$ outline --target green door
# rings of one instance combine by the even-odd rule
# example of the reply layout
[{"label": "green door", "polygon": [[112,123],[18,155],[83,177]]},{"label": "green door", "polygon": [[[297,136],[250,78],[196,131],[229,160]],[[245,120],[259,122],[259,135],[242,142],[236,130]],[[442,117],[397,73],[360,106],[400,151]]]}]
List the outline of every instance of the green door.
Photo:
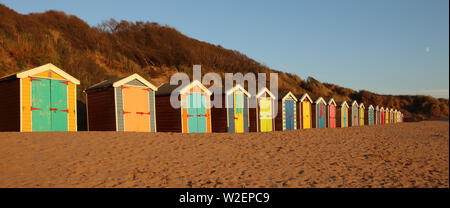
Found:
[{"label": "green door", "polygon": [[67,82],[66,82],[62,80],[51,80],[51,110],[50,108],[51,114],[51,130],[54,131],[66,131],[68,130],[67,105]]},{"label": "green door", "polygon": [[50,110],[51,106],[50,104],[51,98],[51,83],[49,79],[31,78],[32,98],[32,104],[31,108],[32,114],[32,131],[52,131]]},{"label": "green door", "polygon": [[198,110],[197,111],[198,115],[197,125],[198,133],[206,133],[207,131],[206,127],[207,125],[206,120],[207,122],[206,115],[206,99],[203,93],[195,93],[196,95],[196,97],[199,101],[200,105]]},{"label": "green door", "polygon": [[187,108],[188,113],[187,118],[188,116],[188,132],[191,133],[196,133],[197,131],[197,121],[198,119],[197,114],[198,116],[196,105],[199,105],[196,103],[195,96],[196,93],[192,93],[187,96],[188,104],[188,110]]}]

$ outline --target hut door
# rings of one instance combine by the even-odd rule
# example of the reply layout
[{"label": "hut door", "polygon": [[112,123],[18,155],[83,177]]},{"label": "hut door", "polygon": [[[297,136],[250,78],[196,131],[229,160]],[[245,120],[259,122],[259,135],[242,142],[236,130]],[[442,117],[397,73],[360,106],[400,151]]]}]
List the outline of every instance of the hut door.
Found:
[{"label": "hut door", "polygon": [[138,132],[150,132],[150,119],[149,98],[149,88],[139,87],[134,87],[134,89],[137,101],[135,105],[135,111],[138,123],[138,125],[136,129]]},{"label": "hut door", "polygon": [[323,103],[320,103],[318,107],[320,108],[315,112],[318,112],[318,116],[319,128],[324,128],[325,126],[325,108]]},{"label": "hut door", "polygon": [[357,126],[358,124],[358,109],[354,106],[352,106],[352,126]]},{"label": "hut door", "polygon": [[384,112],[382,111],[380,111],[380,124],[384,124]]},{"label": "hut door", "polygon": [[330,124],[329,122],[329,127],[331,128],[335,128],[336,121],[335,120],[335,107],[334,105],[330,105],[329,112],[330,119],[329,120]]},{"label": "hut door", "polygon": [[359,111],[360,118],[360,122],[359,120],[360,126],[362,126],[364,125],[364,109],[362,108],[360,108],[360,113]]},{"label": "hut door", "polygon": [[149,98],[147,88],[130,86],[122,86],[123,100],[123,111],[124,129],[125,131],[148,132],[150,131],[150,121],[149,102]]},{"label": "hut door", "polygon": [[67,86],[68,86],[67,82],[66,82],[62,80],[51,80],[51,115],[51,119],[52,131],[67,131],[68,129],[68,118],[67,97]]},{"label": "hut door", "polygon": [[188,102],[188,111],[187,109],[188,116],[187,114],[188,120],[188,132],[191,133],[206,133],[206,116],[207,118],[205,105],[206,103],[206,99],[204,95],[204,93],[193,92],[193,93],[188,94],[187,98]]},{"label": "hut door", "polygon": [[260,123],[261,128],[261,132],[268,132],[272,131],[272,110],[271,99],[268,97],[264,97],[260,98],[260,117],[261,125]]},{"label": "hut door", "polygon": [[50,112],[51,104],[51,81],[48,79],[41,79],[31,78],[32,98],[32,105],[30,110],[32,111],[32,132],[39,131],[51,131],[52,126],[51,121],[51,110]]},{"label": "hut door", "polygon": [[243,93],[239,91],[236,91],[235,94],[234,104],[235,114],[235,132],[240,133],[244,132],[244,127],[243,104]]},{"label": "hut door", "polygon": [[67,131],[68,127],[67,112],[67,82],[62,80],[54,80],[39,78],[31,78],[32,92],[32,106],[30,110],[32,111],[32,131]]},{"label": "hut door", "polygon": [[286,130],[293,130],[294,128],[295,118],[294,111],[294,101],[292,100],[286,100],[285,103],[285,112],[286,116],[285,118],[286,126]]},{"label": "hut door", "polygon": [[342,113],[341,111],[342,115],[342,121],[343,125],[341,126],[346,127],[348,127],[348,109],[346,109],[346,106],[343,106],[342,109]]},{"label": "hut door", "polygon": [[304,129],[311,128],[311,127],[310,123],[311,125],[310,110],[311,112],[310,107],[310,103],[308,102],[302,102],[302,106],[303,120],[303,127]]}]

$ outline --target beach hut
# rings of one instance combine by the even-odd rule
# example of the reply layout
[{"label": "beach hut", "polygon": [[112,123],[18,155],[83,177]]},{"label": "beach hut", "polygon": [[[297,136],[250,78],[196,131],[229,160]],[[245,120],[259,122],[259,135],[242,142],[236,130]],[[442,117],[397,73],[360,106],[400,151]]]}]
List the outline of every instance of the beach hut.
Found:
[{"label": "beach hut", "polygon": [[372,126],[370,125],[374,125],[375,121],[375,117],[376,117],[375,113],[376,113],[374,108],[373,105],[369,105],[368,109],[365,112],[365,122],[366,124]]},{"label": "beach hut", "polygon": [[300,129],[308,129],[312,127],[312,106],[313,102],[309,95],[306,93],[305,93],[297,100],[299,100],[300,114],[299,112]]},{"label": "beach hut", "polygon": [[358,126],[359,124],[359,106],[357,102],[358,101],[353,101],[351,105],[351,109],[349,114],[350,114],[351,125],[349,126]]},{"label": "beach hut", "polygon": [[381,107],[380,110],[380,123],[381,125],[385,124],[385,116],[384,107]]},{"label": "beach hut", "polygon": [[348,127],[348,121],[349,115],[348,114],[349,106],[346,101],[343,101],[338,107],[336,113],[336,118],[337,118],[336,122],[336,126],[339,127],[344,128]]},{"label": "beach hut", "polygon": [[328,99],[327,108],[327,127],[330,128],[336,128],[336,117],[337,105],[333,98],[329,98],[331,99]]},{"label": "beach hut", "polygon": [[134,74],[129,76],[115,79],[105,80],[88,88],[84,92],[86,93],[87,119],[89,131],[120,131],[143,132],[156,132],[155,97],[155,93],[158,88],[142,77],[137,74]]},{"label": "beach hut", "polygon": [[212,132],[223,132],[238,133],[249,132],[250,123],[249,110],[249,100],[251,96],[242,86],[238,84],[234,88],[230,89],[225,92],[221,94],[214,94],[211,99],[214,100],[219,96],[221,96],[223,106],[212,106],[211,110],[212,122]]},{"label": "beach hut", "polygon": [[359,126],[364,126],[365,122],[365,107],[363,103],[360,103],[359,108],[359,113],[358,111],[359,117]]},{"label": "beach hut", "polygon": [[1,99],[0,106],[0,131],[14,131],[27,132],[50,131],[77,131],[77,103],[76,89],[80,82],[76,79],[61,69],[52,64],[47,64],[35,68],[23,71],[0,78],[0,95]]},{"label": "beach hut", "polygon": [[391,108],[390,111],[390,123],[394,123],[394,109]]},{"label": "beach hut", "polygon": [[[158,132],[171,132],[194,133],[211,133],[212,130],[211,125],[211,97],[212,93],[202,84],[198,80],[194,80],[187,85],[181,87],[181,84],[175,85],[170,85],[170,83],[166,83],[161,85],[155,95],[156,101],[156,114],[158,115],[156,118],[156,124],[158,128]],[[172,105],[171,102],[171,96],[172,98]],[[172,106],[173,103],[176,106]]]},{"label": "beach hut", "polygon": [[313,121],[312,119],[313,127],[314,128],[326,128],[326,119],[327,121],[326,110],[327,106],[325,105],[327,104],[325,100],[321,97],[317,98],[313,105],[312,111],[312,115]]},{"label": "beach hut", "polygon": [[288,92],[281,92],[278,97],[277,116],[276,115],[275,122],[275,130],[280,131],[297,129],[297,99],[290,91]]},{"label": "beach hut", "polygon": [[274,120],[275,122],[274,115],[274,106],[276,97],[266,88],[262,88],[256,96],[256,100],[257,104],[256,106],[258,125],[258,131],[263,132],[270,132],[274,130],[275,125]]},{"label": "beach hut", "polygon": [[384,112],[385,110],[385,124],[389,124],[390,123],[389,120],[390,111],[389,108],[385,108]]}]

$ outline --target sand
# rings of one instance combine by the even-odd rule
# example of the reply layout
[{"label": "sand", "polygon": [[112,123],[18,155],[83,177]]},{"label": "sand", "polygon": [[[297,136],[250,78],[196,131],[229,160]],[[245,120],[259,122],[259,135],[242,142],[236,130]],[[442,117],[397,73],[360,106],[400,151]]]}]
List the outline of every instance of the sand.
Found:
[{"label": "sand", "polygon": [[101,132],[46,133],[0,133],[0,187],[268,187],[444,187],[449,188],[449,121],[428,121],[413,123],[403,123],[380,126],[369,126],[340,129],[315,129],[265,133],[225,134],[133,133]]}]

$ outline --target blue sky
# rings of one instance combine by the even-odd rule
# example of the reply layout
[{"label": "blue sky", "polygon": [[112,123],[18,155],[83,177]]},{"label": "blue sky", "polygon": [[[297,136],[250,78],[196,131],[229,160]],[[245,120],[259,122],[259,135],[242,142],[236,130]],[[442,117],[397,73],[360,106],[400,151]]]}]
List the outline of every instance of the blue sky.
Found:
[{"label": "blue sky", "polygon": [[109,0],[80,0],[76,1],[60,0],[42,0],[38,1],[20,0],[0,0],[0,2],[20,13],[41,12],[53,9],[75,15],[92,25],[96,25],[102,21],[110,19],[134,21],[150,21],[174,27],[187,36],[215,44],[219,44],[226,48],[238,50],[252,58],[274,69],[297,74],[304,79],[311,76],[323,82],[327,82],[358,90],[363,89],[382,94],[422,94],[449,98],[449,0],[312,0],[308,1],[296,0],[290,1],[240,0],[193,0],[187,1],[163,0],[129,0],[125,1]]}]

